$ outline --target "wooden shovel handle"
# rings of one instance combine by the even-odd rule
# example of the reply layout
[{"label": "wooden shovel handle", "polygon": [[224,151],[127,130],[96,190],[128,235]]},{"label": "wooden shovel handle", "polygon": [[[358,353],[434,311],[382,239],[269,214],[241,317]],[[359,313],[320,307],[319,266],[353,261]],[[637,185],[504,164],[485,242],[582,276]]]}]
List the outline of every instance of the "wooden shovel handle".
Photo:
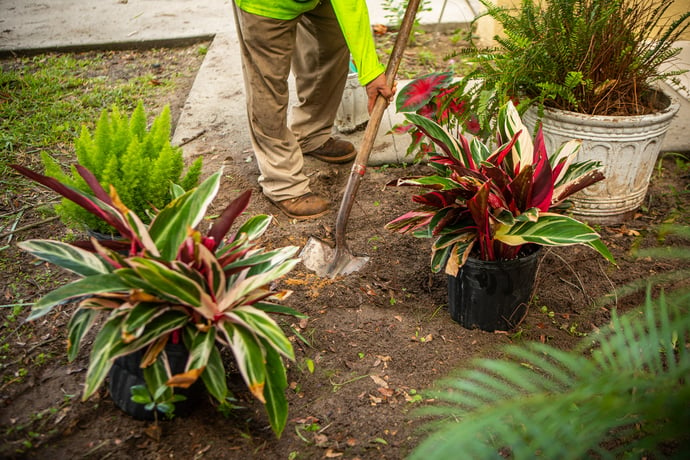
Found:
[{"label": "wooden shovel handle", "polygon": [[[389,59],[385,73],[387,86],[392,87],[406,47],[416,16],[420,0],[410,0],[395,41],[393,50]],[[376,100],[364,133],[353,167],[362,176],[365,172],[369,157],[384,114],[387,108],[388,102],[383,96],[379,95]]]},{"label": "wooden shovel handle", "polygon": [[[342,251],[346,249],[345,234],[347,222],[361,178],[366,173],[366,166],[388,102],[383,96],[379,95],[376,100],[354,163],[348,181],[337,217],[335,229],[335,247],[336,253],[335,262],[337,262]],[[409,2],[388,63],[385,75],[388,86],[392,86],[414,23],[420,0],[410,0]]]}]

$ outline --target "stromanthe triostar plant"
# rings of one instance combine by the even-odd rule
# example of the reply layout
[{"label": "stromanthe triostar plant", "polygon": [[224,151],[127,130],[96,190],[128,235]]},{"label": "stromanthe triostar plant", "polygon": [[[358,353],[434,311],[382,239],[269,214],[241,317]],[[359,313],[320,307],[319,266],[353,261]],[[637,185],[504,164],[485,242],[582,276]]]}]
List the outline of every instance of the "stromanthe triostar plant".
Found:
[{"label": "stromanthe triostar plant", "polygon": [[457,138],[437,122],[417,113],[405,113],[407,120],[432,141],[437,151],[431,151],[428,162],[434,173],[426,176],[405,177],[387,184],[393,186],[414,186],[430,190],[411,199],[419,206],[386,224],[388,229],[422,238],[436,238],[432,247],[431,268],[435,273],[443,269],[450,275],[455,275],[471,254],[482,260],[508,260],[516,258],[524,245],[558,246],[582,244],[592,247],[613,264],[613,257],[594,230],[584,223],[557,212],[568,196],[604,178],[595,162],[573,162],[581,141],[573,140],[563,145],[552,155],[548,156],[540,128],[533,142],[511,102],[501,107],[498,117],[497,147],[493,152],[477,138],[470,140],[458,132]]},{"label": "stromanthe triostar plant", "polygon": [[[251,192],[246,191],[228,205],[204,235],[198,228],[219,188],[221,171],[212,175],[197,187],[180,195],[158,212],[148,225],[122,204],[114,187],[107,194],[87,169],[77,165],[77,170],[93,193],[88,194],[18,165],[12,165],[14,169],[62,195],[114,227],[122,237],[122,241],[96,241],[69,243],[50,240],[30,240],[19,243],[20,248],[39,258],[71,271],[80,278],[47,294],[33,305],[29,320],[41,318],[66,301],[78,302],[68,326],[68,359],[75,359],[86,334],[95,324],[99,328],[92,345],[83,398],[88,398],[99,388],[116,358],[141,350],[145,351],[141,364],[148,376],[160,374],[166,342],[181,340],[190,353],[184,372],[176,375],[163,374],[152,380],[170,387],[189,387],[200,378],[209,393],[222,405],[227,404],[230,393],[226,384],[225,370],[217,344],[231,348],[243,378],[252,394],[265,405],[270,424],[279,437],[287,422],[286,375],[283,358],[295,360],[292,345],[270,313],[304,317],[299,312],[276,303],[288,295],[289,291],[275,289],[274,282],[292,269],[299,259],[294,257],[299,248],[291,246],[268,251],[258,246],[257,240],[268,228],[271,218],[265,215],[251,217],[226,237],[236,220],[246,210]],[[161,389],[156,383],[149,391],[152,395]]]}]

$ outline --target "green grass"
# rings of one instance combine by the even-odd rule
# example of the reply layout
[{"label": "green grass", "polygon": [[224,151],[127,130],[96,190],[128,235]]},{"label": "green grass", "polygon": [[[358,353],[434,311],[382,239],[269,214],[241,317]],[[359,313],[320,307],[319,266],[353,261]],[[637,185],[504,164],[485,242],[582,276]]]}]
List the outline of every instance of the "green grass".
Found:
[{"label": "green grass", "polygon": [[18,162],[31,165],[38,159],[40,151],[46,150],[53,154],[69,152],[82,124],[93,125],[102,110],[115,105],[126,113],[134,108],[138,100],[150,100],[174,86],[174,75],[159,78],[150,73],[122,72],[135,75],[128,78],[109,76],[109,54],[92,52],[77,54],[47,54],[3,62],[0,72],[0,175],[3,189],[13,189],[16,185],[16,175],[8,173],[7,163]]}]

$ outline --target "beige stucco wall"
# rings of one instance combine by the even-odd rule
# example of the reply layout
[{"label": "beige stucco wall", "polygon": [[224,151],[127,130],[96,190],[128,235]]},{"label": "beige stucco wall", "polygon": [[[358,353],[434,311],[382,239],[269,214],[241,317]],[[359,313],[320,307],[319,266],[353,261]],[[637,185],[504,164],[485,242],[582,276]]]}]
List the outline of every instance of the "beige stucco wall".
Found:
[{"label": "beige stucco wall", "polygon": [[[481,39],[483,44],[490,45],[494,36],[500,33],[500,27],[492,19],[487,17],[480,20],[477,27],[477,34]],[[667,16],[670,18],[675,18],[684,13],[690,10],[690,0],[675,0],[675,2],[671,5],[667,11]],[[510,7],[515,6],[520,4],[520,0],[493,0],[496,5]],[[690,41],[690,28],[685,31],[680,40]]]},{"label": "beige stucco wall", "polygon": [[[671,18],[675,18],[688,11],[690,11],[690,0],[676,0],[669,8],[668,12]],[[690,41],[690,28],[684,32],[685,33],[681,36],[681,40]]]}]

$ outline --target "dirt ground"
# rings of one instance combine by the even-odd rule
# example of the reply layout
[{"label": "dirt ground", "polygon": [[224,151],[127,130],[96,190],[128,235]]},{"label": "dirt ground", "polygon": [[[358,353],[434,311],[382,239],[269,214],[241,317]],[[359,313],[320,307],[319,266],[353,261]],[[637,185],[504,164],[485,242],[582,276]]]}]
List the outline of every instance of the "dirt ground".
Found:
[{"label": "dirt ground", "polygon": [[[421,440],[420,423],[414,416],[414,409],[430,402],[422,393],[438,379],[478,357],[501,357],[500,345],[523,341],[543,341],[567,350],[588,333],[607,324],[613,306],[625,311],[641,303],[641,293],[617,299],[613,305],[601,306],[595,301],[625,283],[678,268],[670,262],[634,259],[631,249],[659,245],[654,226],[664,222],[688,223],[688,163],[669,157],[659,163],[643,208],[634,219],[624,225],[598,228],[620,265],[614,268],[590,249],[574,247],[542,251],[534,294],[526,319],[513,331],[491,333],[465,329],[452,321],[447,311],[446,278],[429,272],[429,242],[387,232],[383,225],[410,208],[410,190],[383,187],[388,181],[424,168],[420,166],[390,166],[370,169],[362,181],[348,224],[347,235],[352,252],[372,256],[361,271],[334,280],[319,278],[300,264],[279,283],[295,292],[284,303],[310,316],[307,320],[282,325],[295,344],[296,361],[288,367],[289,422],[281,438],[275,439],[261,405],[251,398],[237,372],[231,371],[227,377],[241,407],[225,418],[204,398],[188,414],[160,423],[160,439],[156,439],[151,423],[133,420],[114,406],[105,388],[83,403],[80,394],[88,359],[86,348],[73,363],[66,362],[65,331],[72,305],[65,306],[35,323],[23,323],[28,311],[0,307],[2,346],[0,350],[0,457],[43,459],[81,458],[280,459],[402,459]],[[205,161],[206,174],[225,164],[224,184],[215,205],[219,208],[245,188],[255,191],[248,213],[274,213],[275,219],[265,238],[265,246],[303,245],[311,235],[332,242],[335,212],[315,221],[297,222],[285,218],[258,192],[256,162],[247,161],[247,151],[216,152]],[[10,247],[1,252],[4,270],[0,284],[3,305],[34,301],[62,278],[52,267],[36,262],[13,246],[17,240],[65,236],[65,227],[57,220],[15,235]],[[308,157],[306,167],[315,188],[338,206],[351,166],[331,166]],[[25,208],[20,226],[46,218],[34,205],[51,199],[44,190],[27,189],[0,202],[0,214],[7,216]],[[177,115],[192,82],[191,77],[172,92],[167,101]],[[163,66],[171,67],[186,59],[200,59],[182,50],[167,50]],[[145,52],[125,52],[144,63]],[[123,56],[113,52],[114,69]],[[226,365],[232,370],[232,356],[225,354]],[[681,244],[669,238],[664,244]]]}]

